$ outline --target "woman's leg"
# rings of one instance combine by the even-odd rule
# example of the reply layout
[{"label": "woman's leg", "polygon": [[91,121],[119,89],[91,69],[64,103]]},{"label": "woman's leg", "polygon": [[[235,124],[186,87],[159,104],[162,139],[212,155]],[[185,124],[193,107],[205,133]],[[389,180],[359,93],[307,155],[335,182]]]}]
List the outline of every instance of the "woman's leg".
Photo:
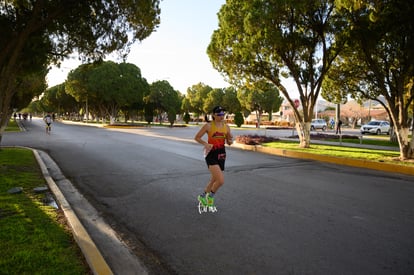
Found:
[{"label": "woman's leg", "polygon": [[219,165],[210,165],[209,168],[209,170],[211,174],[211,178],[209,183],[207,187],[206,186],[206,191],[211,192],[211,191],[215,193],[224,183],[224,176],[222,171]]},{"label": "woman's leg", "polygon": [[215,180],[214,179],[212,175],[211,174],[210,180],[207,186],[206,186],[204,191],[206,192],[204,193],[209,193],[211,190]]}]

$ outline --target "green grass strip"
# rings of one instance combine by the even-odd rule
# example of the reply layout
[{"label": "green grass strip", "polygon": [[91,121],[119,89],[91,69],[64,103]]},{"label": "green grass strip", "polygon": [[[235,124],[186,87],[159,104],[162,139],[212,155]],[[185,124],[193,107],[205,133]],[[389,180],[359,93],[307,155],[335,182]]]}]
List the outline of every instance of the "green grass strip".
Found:
[{"label": "green grass strip", "polygon": [[399,158],[400,154],[398,151],[380,150],[342,146],[329,145],[311,144],[310,148],[300,148],[298,142],[282,141],[278,141],[276,142],[265,143],[261,145],[263,146],[294,151],[300,152],[304,152],[322,155],[355,159],[368,160],[372,161],[390,163],[398,165],[413,166],[414,168],[414,162],[406,161],[400,161]]},{"label": "green grass strip", "polygon": [[[385,146],[387,146],[393,148],[397,148],[399,147],[398,142],[391,142],[388,136],[388,139],[384,139],[378,138],[375,139],[365,138],[362,139],[362,143],[359,139],[342,139],[341,141],[345,143],[361,144],[366,145]],[[339,143],[339,139],[335,138],[337,139],[326,139],[326,141],[335,142]]]},{"label": "green grass strip", "polygon": [[[33,188],[47,185],[31,150],[16,148],[1,148],[0,153],[0,249],[1,253],[0,262],[0,274],[91,274],[80,250],[73,238],[72,234],[65,224],[62,212],[42,203],[42,198],[46,195],[33,193]],[[19,194],[10,194],[6,191],[14,187],[23,187],[23,192]]]},{"label": "green grass strip", "polygon": [[20,131],[20,129],[17,123],[18,122],[14,120],[10,120],[5,130],[5,131],[12,132]]}]

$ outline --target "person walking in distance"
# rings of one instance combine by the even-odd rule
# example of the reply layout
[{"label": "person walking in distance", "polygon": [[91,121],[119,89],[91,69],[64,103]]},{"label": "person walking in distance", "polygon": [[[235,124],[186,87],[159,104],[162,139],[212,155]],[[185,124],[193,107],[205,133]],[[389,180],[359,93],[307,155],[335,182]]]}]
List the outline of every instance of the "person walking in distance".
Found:
[{"label": "person walking in distance", "polygon": [[50,134],[51,128],[52,118],[49,112],[43,119],[45,121],[46,125],[46,133],[49,134]]},{"label": "person walking in distance", "polygon": [[341,120],[338,120],[336,130],[336,132],[337,136],[339,132],[340,136],[342,134],[341,130],[342,122]]},{"label": "person walking in distance", "polygon": [[[211,175],[210,180],[205,188],[203,193],[198,196],[198,200],[203,206],[214,207],[215,194],[224,183],[224,177],[223,173],[225,166],[226,155],[225,144],[231,145],[233,142],[230,128],[224,121],[225,110],[220,106],[215,106],[212,115],[213,120],[211,122],[206,118],[207,123],[199,130],[194,139],[204,146],[204,150],[205,160]],[[202,138],[206,133],[208,137],[207,142]]]}]

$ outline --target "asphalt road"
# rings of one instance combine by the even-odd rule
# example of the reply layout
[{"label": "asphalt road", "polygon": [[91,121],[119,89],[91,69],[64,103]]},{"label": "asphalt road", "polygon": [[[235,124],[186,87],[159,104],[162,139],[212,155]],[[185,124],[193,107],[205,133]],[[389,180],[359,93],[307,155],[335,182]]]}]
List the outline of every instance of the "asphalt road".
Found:
[{"label": "asphalt road", "polygon": [[291,159],[228,148],[224,186],[217,192],[216,201],[218,212],[198,214],[196,197],[202,190],[209,177],[202,155],[202,147],[192,141],[198,127],[180,128],[110,129],[53,123],[51,136],[45,135],[42,120],[25,121],[27,132],[5,133],[1,145],[23,145],[45,151],[58,163],[63,173],[95,207],[138,256],[142,257],[152,273],[179,274],[414,274],[414,177],[393,173],[386,173],[298,159]]}]

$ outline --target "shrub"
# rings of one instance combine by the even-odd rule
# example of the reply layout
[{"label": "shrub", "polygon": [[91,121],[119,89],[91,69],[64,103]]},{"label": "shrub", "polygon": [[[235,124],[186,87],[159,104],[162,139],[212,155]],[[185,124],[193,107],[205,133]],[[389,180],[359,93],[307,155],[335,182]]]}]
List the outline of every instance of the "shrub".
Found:
[{"label": "shrub", "polygon": [[186,112],[183,117],[183,121],[184,120],[186,124],[188,124],[191,118],[189,113],[187,112]]},{"label": "shrub", "polygon": [[238,113],[235,113],[234,119],[234,123],[235,123],[237,127],[241,127],[242,124],[244,124],[244,120],[243,116],[241,112],[236,112]]},{"label": "shrub", "polygon": [[236,141],[239,143],[249,145],[259,145],[263,143],[265,143],[277,141],[280,139],[276,137],[267,136],[251,135],[242,135],[236,137]]}]

